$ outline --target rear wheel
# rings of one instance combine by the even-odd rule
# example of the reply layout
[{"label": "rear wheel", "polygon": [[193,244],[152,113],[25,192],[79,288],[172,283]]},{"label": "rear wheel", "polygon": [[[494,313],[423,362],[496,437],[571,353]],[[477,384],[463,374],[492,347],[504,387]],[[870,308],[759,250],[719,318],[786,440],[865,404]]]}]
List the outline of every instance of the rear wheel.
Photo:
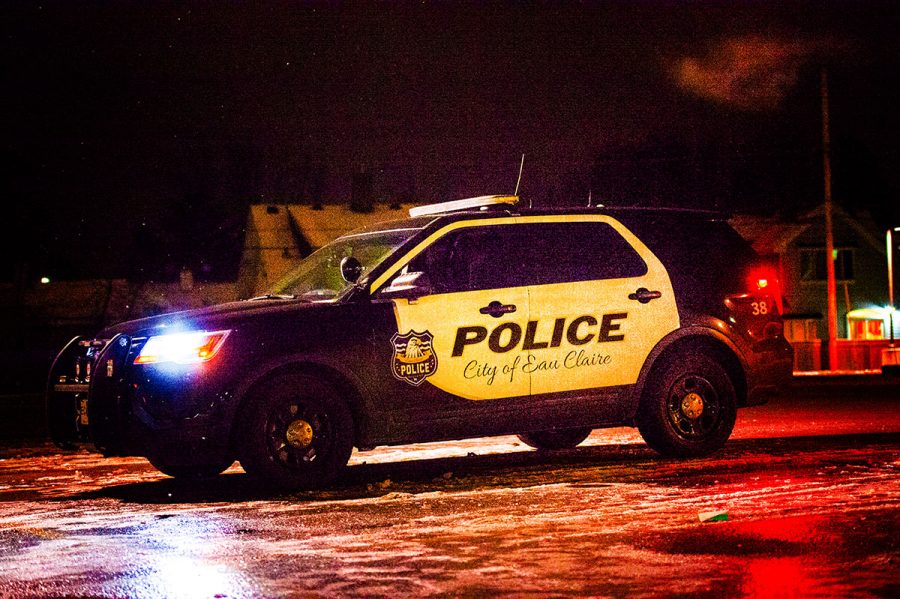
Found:
[{"label": "rear wheel", "polygon": [[689,457],[706,455],[720,449],[731,435],[736,419],[736,396],[732,382],[723,367],[710,357],[703,354],[683,356],[673,356],[652,372],[642,397],[637,422],[640,433],[649,446],[663,455],[682,457]]},{"label": "rear wheel", "polygon": [[224,460],[218,463],[194,465],[180,465],[170,464],[155,458],[147,458],[156,469],[165,474],[174,478],[184,480],[200,480],[214,477],[225,471],[234,463],[234,459],[228,460]]},{"label": "rear wheel", "polygon": [[248,474],[283,488],[303,489],[320,487],[334,480],[349,460],[353,445],[353,424],[350,410],[333,388],[318,378],[305,374],[286,374],[277,376],[261,384],[253,393],[243,413],[244,430],[240,455],[241,464]]},{"label": "rear wheel", "polygon": [[548,450],[574,448],[586,439],[589,435],[592,429],[588,428],[574,428],[569,429],[542,431],[521,434],[517,437],[532,448]]}]

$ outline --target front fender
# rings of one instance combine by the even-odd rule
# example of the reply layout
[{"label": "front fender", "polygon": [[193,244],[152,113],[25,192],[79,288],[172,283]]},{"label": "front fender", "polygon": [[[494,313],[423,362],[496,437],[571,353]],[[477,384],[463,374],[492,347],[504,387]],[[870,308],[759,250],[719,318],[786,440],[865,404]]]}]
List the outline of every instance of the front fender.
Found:
[{"label": "front fender", "polygon": [[377,410],[370,390],[356,374],[349,368],[346,360],[331,359],[327,356],[298,353],[281,356],[260,362],[248,371],[234,390],[235,401],[231,402],[227,417],[232,424],[230,435],[232,447],[236,444],[237,425],[236,420],[255,386],[262,381],[281,372],[292,370],[303,370],[317,372],[323,376],[330,382],[341,388],[353,414],[356,438],[357,442],[363,442],[368,436],[371,420],[370,415]]}]

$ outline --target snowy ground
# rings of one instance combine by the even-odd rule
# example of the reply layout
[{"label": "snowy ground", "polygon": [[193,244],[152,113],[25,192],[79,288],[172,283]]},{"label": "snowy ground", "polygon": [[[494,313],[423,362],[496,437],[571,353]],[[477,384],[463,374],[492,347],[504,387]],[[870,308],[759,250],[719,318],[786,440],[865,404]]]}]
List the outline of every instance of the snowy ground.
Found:
[{"label": "snowy ground", "polygon": [[[345,483],[329,491],[274,495],[252,486],[237,465],[210,484],[184,485],[158,474],[142,459],[104,459],[87,451],[60,452],[47,446],[9,447],[0,452],[0,596],[241,597],[305,595],[418,595],[773,596],[900,596],[900,412],[897,399],[867,392],[839,397],[795,397],[740,412],[738,429],[724,451],[707,459],[684,461],[658,459],[629,428],[597,431],[578,449],[547,454],[532,451],[511,437],[382,449],[354,455]],[[729,521],[700,523],[699,512],[727,511]]]}]

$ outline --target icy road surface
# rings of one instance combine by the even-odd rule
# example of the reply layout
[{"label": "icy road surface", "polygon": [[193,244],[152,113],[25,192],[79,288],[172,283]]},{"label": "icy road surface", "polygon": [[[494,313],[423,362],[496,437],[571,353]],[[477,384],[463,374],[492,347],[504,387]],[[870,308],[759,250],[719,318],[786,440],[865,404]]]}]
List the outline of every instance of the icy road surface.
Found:
[{"label": "icy road surface", "polygon": [[[279,495],[262,492],[248,481],[238,466],[208,484],[183,485],[156,472],[142,459],[106,459],[85,451],[61,452],[48,446],[5,448],[0,455],[0,596],[223,597],[402,595],[786,596],[900,596],[900,394],[867,390],[838,397],[810,394],[780,399],[771,405],[741,411],[736,433],[723,451],[707,459],[680,461],[657,458],[630,428],[597,431],[578,449],[551,453],[535,453],[511,437],[382,449],[354,455],[345,483],[333,490]],[[698,512],[727,511],[729,521],[700,523]]]}]

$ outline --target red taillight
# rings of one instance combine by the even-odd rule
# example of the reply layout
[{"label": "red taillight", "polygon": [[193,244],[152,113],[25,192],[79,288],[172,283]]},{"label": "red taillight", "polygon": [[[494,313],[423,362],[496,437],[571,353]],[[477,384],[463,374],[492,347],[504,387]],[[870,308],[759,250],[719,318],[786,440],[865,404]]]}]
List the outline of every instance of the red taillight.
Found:
[{"label": "red taillight", "polygon": [[748,276],[748,284],[750,293],[765,289],[769,291],[777,288],[777,274],[773,268],[768,266],[762,266],[752,269]]},{"label": "red taillight", "polygon": [[772,265],[764,264],[751,269],[747,277],[748,292],[752,294],[764,293],[773,297],[776,303],[779,314],[783,313],[783,300],[777,271]]}]

